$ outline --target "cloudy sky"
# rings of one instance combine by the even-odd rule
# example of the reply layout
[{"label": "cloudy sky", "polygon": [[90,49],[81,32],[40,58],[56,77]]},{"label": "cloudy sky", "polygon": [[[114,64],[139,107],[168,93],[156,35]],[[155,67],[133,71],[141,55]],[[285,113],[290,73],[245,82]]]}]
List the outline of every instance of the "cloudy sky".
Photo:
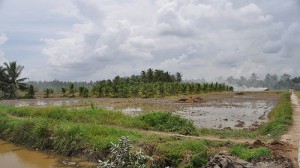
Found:
[{"label": "cloudy sky", "polygon": [[185,79],[199,79],[204,78],[210,80],[220,76],[228,77],[232,75],[237,77],[242,75],[248,77],[252,73],[256,73],[262,77],[267,73],[281,74],[286,73],[296,76],[300,76],[300,0],[294,0],[193,0],[21,0],[0,0],[0,63],[14,61],[25,66],[23,75],[33,80],[42,80],[87,81],[111,78],[117,75],[124,76],[135,74],[150,67],[171,72],[181,72]]}]

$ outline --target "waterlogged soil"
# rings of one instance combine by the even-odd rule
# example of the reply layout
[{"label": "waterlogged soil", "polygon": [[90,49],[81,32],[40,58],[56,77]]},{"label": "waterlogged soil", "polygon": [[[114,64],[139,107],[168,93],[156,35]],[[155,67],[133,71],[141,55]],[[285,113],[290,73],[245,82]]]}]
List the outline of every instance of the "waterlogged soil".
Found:
[{"label": "waterlogged soil", "polygon": [[200,128],[212,128],[217,129],[230,128],[237,129],[241,128],[254,129],[263,123],[267,122],[269,114],[279,100],[280,95],[272,92],[245,92],[241,94],[232,92],[228,93],[217,93],[211,94],[191,95],[194,97],[201,97],[202,102],[195,102],[185,103],[177,101],[180,99],[186,99],[192,96],[186,96],[167,98],[151,98],[147,99],[135,98],[58,98],[44,98],[25,100],[1,100],[0,103],[18,107],[25,106],[63,106],[69,108],[87,108],[93,106],[105,108],[112,110],[122,111],[124,114],[137,115],[151,111],[170,111],[190,120],[194,122],[194,124]]},{"label": "waterlogged soil", "polygon": [[243,128],[254,129],[263,123],[268,122],[268,115],[272,110],[275,106],[278,101],[279,96],[275,95],[269,95],[270,97],[260,94],[246,93],[242,95],[232,95],[231,97],[227,97],[223,99],[212,99],[205,101],[207,102],[197,104],[197,106],[187,107],[182,107],[182,109],[176,112],[178,114],[188,119],[193,121],[198,127],[203,128],[212,128],[216,129],[231,128]]}]

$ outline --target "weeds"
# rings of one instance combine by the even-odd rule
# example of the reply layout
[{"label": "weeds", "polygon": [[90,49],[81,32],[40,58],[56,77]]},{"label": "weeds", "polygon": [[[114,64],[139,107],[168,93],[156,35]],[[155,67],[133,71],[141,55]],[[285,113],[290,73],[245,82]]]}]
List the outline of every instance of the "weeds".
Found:
[{"label": "weeds", "polygon": [[261,157],[268,157],[272,156],[272,151],[269,149],[265,147],[253,148],[251,148],[244,144],[239,144],[231,148],[229,152],[233,155],[245,160],[249,161],[253,159],[257,159]]},{"label": "weeds", "polygon": [[157,112],[153,113],[150,113],[139,116],[138,118],[142,121],[150,125],[153,129],[161,131],[163,131],[178,132],[185,135],[195,135],[196,133],[196,128],[193,124],[192,122],[177,115],[172,115],[172,113],[168,112]]}]

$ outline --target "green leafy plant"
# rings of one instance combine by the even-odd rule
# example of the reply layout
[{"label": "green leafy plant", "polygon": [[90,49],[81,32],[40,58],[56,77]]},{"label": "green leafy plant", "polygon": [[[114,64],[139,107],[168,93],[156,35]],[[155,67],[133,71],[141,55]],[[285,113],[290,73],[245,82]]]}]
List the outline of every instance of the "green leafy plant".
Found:
[{"label": "green leafy plant", "polygon": [[44,92],[45,98],[49,98],[50,95],[54,93],[54,90],[50,88],[47,88],[43,90]]},{"label": "green leafy plant", "polygon": [[33,85],[29,85],[28,89],[27,90],[27,94],[26,92],[25,98],[29,98],[30,99],[35,98],[35,95],[37,91],[34,87]]},{"label": "green leafy plant", "polygon": [[133,147],[128,137],[124,136],[123,136],[119,139],[119,143],[117,144],[112,143],[112,148],[111,146],[109,158],[107,161],[100,161],[99,166],[99,168],[145,168],[150,157],[144,154],[141,150],[137,152],[133,151]]}]

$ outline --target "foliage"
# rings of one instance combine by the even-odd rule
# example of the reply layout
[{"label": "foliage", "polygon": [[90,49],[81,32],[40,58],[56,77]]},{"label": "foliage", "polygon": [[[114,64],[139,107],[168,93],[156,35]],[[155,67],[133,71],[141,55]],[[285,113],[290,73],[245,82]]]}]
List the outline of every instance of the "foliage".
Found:
[{"label": "foliage", "polygon": [[76,89],[74,83],[70,83],[69,86],[69,90],[68,88],[69,92],[69,96],[71,97],[75,97]]},{"label": "foliage", "polygon": [[280,76],[279,76],[276,74],[266,74],[265,78],[260,80],[259,81],[259,77],[254,73],[252,73],[250,77],[248,79],[242,75],[239,79],[232,76],[228,77],[224,82],[228,83],[231,85],[241,86],[252,87],[263,87],[274,90],[287,90],[291,88],[292,87],[296,87],[294,88],[300,89],[300,85],[299,87],[300,81],[300,77],[296,77],[292,78],[289,74],[284,74]]},{"label": "foliage", "polygon": [[82,86],[78,88],[79,92],[79,96],[84,97],[88,97],[89,95],[89,89],[83,86]]},{"label": "foliage", "polygon": [[292,124],[292,107],[290,99],[290,93],[286,92],[281,96],[281,97],[277,105],[269,115],[270,121],[267,123],[261,126],[261,127],[259,130],[260,133],[266,135],[268,134],[275,138],[279,138],[281,135],[285,133]]},{"label": "foliage", "polygon": [[123,98],[132,97],[141,97],[146,98],[161,97],[178,95],[183,94],[188,95],[199,94],[205,92],[216,92],[229,91],[233,91],[233,87],[226,85],[223,83],[190,83],[168,82],[153,82],[149,83],[141,82],[134,82],[127,79],[118,78],[112,81],[108,80],[99,81],[95,84],[92,89],[93,94],[97,95],[97,97],[119,97]]},{"label": "foliage", "polygon": [[[188,160],[192,163],[189,164],[197,165],[205,165],[208,161],[208,149],[204,141],[200,140],[172,140],[174,141],[169,141],[164,144],[160,144],[159,143],[158,148],[165,153],[166,159],[167,160],[173,164],[171,165],[176,165],[176,167],[181,164],[187,164],[189,163],[183,163],[184,161],[183,159],[185,155],[189,155],[192,156],[192,160]],[[196,162],[195,158],[200,158]]]},{"label": "foliage", "polygon": [[144,154],[141,150],[141,148],[139,152],[133,151],[133,147],[128,137],[124,136],[122,136],[119,140],[118,144],[111,143],[112,145],[109,156],[107,161],[103,161],[105,162],[100,161],[99,166],[99,168],[144,168],[147,166],[147,162],[150,158],[150,157]]},{"label": "foliage", "polygon": [[14,62],[5,63],[7,62],[4,63],[4,67],[0,66],[0,89],[4,98],[17,98],[17,91],[20,90],[24,91],[27,89],[27,85],[23,82],[28,79],[26,78],[20,78],[22,72],[25,66],[17,65],[16,61],[12,61]]},{"label": "foliage", "polygon": [[272,151],[269,149],[265,147],[253,148],[251,148],[244,144],[238,144],[230,149],[230,154],[238,157],[245,160],[250,161],[252,159],[256,159],[262,157],[268,157],[272,156]]},{"label": "foliage", "polygon": [[196,128],[193,124],[192,122],[177,115],[172,115],[172,113],[170,112],[154,112],[152,113],[144,114],[140,116],[138,116],[139,119],[148,124],[156,130],[163,131],[178,132],[185,135],[195,135],[196,133]]},{"label": "foliage", "polygon": [[61,90],[62,96],[65,97],[67,96],[67,88],[62,87]]},{"label": "foliage", "polygon": [[45,98],[49,98],[50,95],[54,93],[54,90],[51,88],[47,88],[43,90],[44,92]]},{"label": "foliage", "polygon": [[27,94],[26,92],[25,98],[29,98],[30,99],[35,98],[35,95],[37,91],[34,87],[33,85],[29,85],[28,89],[27,90]]}]

